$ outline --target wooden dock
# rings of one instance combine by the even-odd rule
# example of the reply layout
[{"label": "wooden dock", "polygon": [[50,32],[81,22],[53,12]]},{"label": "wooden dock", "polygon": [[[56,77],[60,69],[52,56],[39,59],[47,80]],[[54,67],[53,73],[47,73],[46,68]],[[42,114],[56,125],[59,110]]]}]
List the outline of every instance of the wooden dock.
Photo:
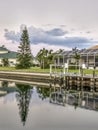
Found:
[{"label": "wooden dock", "polygon": [[51,77],[52,80],[54,77],[55,82],[54,83],[62,85],[61,84],[61,80],[64,80],[62,81],[63,85],[64,86],[66,87],[64,88],[77,88],[75,89],[80,90],[85,88],[90,89],[90,91],[96,90],[97,92],[98,90],[98,76],[88,75],[84,75],[74,74],[70,73],[69,75],[68,73],[64,75],[62,74],[63,75],[59,75],[53,74]]}]

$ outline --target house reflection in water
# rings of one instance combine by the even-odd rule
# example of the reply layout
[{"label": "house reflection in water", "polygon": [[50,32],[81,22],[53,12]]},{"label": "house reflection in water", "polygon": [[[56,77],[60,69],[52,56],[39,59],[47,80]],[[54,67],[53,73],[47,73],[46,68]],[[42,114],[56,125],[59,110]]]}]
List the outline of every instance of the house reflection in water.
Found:
[{"label": "house reflection in water", "polygon": [[66,99],[64,94],[60,92],[52,92],[50,95],[50,103],[52,103],[65,106]]},{"label": "house reflection in water", "polygon": [[80,95],[80,93],[76,95],[75,94],[72,100],[72,97],[69,96],[67,101],[65,102],[71,105],[74,105],[76,107],[74,108],[79,107],[91,110],[96,110],[97,112],[98,108],[98,95],[93,95],[90,93],[84,93],[84,95]]},{"label": "house reflection in water", "polygon": [[15,92],[17,88],[16,89],[15,82],[9,82],[5,80],[1,80],[3,81],[0,81],[0,97],[3,96],[5,96],[9,93]]},{"label": "house reflection in water", "polygon": [[68,105],[66,104],[74,106],[75,109],[78,107],[86,109],[98,111],[98,93],[95,94],[90,92],[74,92],[76,93],[65,92],[65,94],[63,94],[60,92],[52,92],[50,95],[50,103],[53,103],[61,105]]}]

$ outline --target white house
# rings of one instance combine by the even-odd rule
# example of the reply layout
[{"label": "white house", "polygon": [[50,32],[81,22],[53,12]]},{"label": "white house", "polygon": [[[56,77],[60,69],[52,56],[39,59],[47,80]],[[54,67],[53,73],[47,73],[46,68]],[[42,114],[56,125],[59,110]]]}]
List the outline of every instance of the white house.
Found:
[{"label": "white house", "polygon": [[17,52],[12,51],[8,50],[4,45],[0,47],[0,64],[2,67],[2,59],[6,59],[7,58],[9,62],[10,66],[15,66],[16,62]]}]

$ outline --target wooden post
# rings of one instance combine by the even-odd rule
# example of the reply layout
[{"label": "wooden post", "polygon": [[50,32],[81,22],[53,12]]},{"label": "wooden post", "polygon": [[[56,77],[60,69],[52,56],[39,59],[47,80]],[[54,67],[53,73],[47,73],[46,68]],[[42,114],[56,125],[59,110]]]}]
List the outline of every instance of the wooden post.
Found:
[{"label": "wooden post", "polygon": [[87,56],[87,69],[88,67],[88,61],[89,63],[88,58],[88,53]]},{"label": "wooden post", "polygon": [[95,67],[94,65],[93,74],[93,78],[95,78]]},{"label": "wooden post", "polygon": [[83,68],[81,66],[81,91],[83,91]]},{"label": "wooden post", "polygon": [[50,78],[52,75],[52,65],[50,65]]},{"label": "wooden post", "polygon": [[58,65],[60,65],[60,57],[58,55]]},{"label": "wooden post", "polygon": [[95,66],[95,52],[94,54],[94,68]]},{"label": "wooden post", "polygon": [[63,70],[64,80],[64,89],[66,87],[66,83],[65,82],[66,82],[65,77],[66,76],[65,73],[66,75],[65,65],[63,66]]},{"label": "wooden post", "polygon": [[63,66],[65,62],[64,59],[64,54],[63,56]]},{"label": "wooden post", "polygon": [[95,69],[96,67],[94,65],[93,74],[93,81],[94,79],[93,83],[94,81],[93,88],[93,92],[94,92],[96,87],[95,84],[96,80],[95,79]]}]

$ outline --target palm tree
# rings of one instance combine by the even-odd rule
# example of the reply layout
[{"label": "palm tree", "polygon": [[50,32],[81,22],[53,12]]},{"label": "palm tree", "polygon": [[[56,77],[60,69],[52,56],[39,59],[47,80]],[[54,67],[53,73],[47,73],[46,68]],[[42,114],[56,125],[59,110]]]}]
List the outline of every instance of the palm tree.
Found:
[{"label": "palm tree", "polygon": [[44,69],[45,68],[49,67],[49,65],[52,61],[53,59],[53,55],[52,51],[54,50],[49,50],[49,51],[46,49],[44,48],[40,50],[37,55],[37,58],[40,63],[40,67]]},{"label": "palm tree", "polygon": [[49,97],[50,93],[50,89],[49,88],[37,87],[37,93],[38,93],[40,98],[43,100]]},{"label": "palm tree", "polygon": [[53,62],[53,58],[54,54],[52,49],[48,51],[48,57],[47,55],[48,61],[48,65],[52,64]]},{"label": "palm tree", "polygon": [[40,50],[37,55],[37,58],[40,63],[40,67],[43,68],[44,68],[44,63],[46,52],[45,48],[44,48]]},{"label": "palm tree", "polygon": [[76,69],[79,64],[80,56],[80,55],[77,51],[76,49],[75,51],[74,54],[75,52],[74,57],[76,61]]},{"label": "palm tree", "polygon": [[64,50],[65,49],[59,49],[59,53],[62,53]]}]

